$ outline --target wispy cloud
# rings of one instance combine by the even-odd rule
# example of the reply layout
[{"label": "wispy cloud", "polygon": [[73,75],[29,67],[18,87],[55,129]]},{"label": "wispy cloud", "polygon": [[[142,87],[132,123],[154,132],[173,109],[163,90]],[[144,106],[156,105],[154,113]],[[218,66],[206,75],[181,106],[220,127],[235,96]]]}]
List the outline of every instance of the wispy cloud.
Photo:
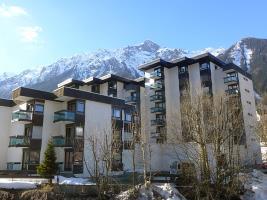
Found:
[{"label": "wispy cloud", "polygon": [[0,16],[5,17],[16,17],[20,16],[27,15],[27,14],[26,10],[21,7],[17,6],[8,6],[4,4],[1,4],[0,7]]},{"label": "wispy cloud", "polygon": [[21,27],[18,29],[20,37],[21,37],[21,41],[27,43],[34,43],[38,42],[39,33],[42,32],[42,28],[38,26],[29,26],[27,27]]}]

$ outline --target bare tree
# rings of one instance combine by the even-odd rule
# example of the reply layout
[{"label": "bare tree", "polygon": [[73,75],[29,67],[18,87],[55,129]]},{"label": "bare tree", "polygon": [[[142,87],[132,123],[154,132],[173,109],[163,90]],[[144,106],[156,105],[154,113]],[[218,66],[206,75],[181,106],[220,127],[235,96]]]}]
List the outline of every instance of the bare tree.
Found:
[{"label": "bare tree", "polygon": [[201,191],[202,195],[209,199],[218,198],[227,190],[229,191],[228,195],[232,195],[238,190],[235,190],[237,186],[237,176],[240,170],[240,145],[244,145],[244,126],[243,122],[241,104],[238,96],[233,96],[219,95],[215,96],[205,95],[195,95],[193,99],[188,96],[184,97],[181,102],[181,124],[171,123],[171,128],[172,134],[177,136],[177,142],[173,145],[176,148],[178,159],[184,162],[192,163],[198,171],[198,178],[191,181],[196,180],[193,184],[195,185],[197,191]]}]

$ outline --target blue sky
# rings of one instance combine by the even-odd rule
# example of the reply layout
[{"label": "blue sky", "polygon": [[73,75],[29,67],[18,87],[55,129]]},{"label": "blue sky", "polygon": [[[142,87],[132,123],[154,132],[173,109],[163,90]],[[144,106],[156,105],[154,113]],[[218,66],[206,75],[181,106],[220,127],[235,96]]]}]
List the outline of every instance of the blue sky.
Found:
[{"label": "blue sky", "polygon": [[0,2],[0,72],[17,72],[37,66],[49,64],[62,57],[67,57],[77,53],[88,52],[101,48],[112,49],[140,43],[147,39],[151,40],[163,46],[175,48],[182,48],[190,50],[195,50],[210,47],[227,47],[242,38],[249,36],[263,38],[267,38],[267,0],[261,0],[182,0],[61,0],[5,0]]}]

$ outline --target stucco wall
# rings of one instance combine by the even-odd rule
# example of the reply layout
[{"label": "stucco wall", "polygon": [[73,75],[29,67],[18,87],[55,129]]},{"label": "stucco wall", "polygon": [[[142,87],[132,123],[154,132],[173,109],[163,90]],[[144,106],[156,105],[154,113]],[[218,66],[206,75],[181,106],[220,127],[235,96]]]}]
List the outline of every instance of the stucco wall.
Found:
[{"label": "stucco wall", "polygon": [[[91,147],[92,147],[91,143],[89,141],[90,137],[95,136],[98,140],[99,141],[103,142],[104,135],[106,134],[110,136],[111,136],[112,131],[111,130],[112,126],[111,117],[112,116],[111,109],[111,105],[107,104],[99,103],[98,102],[86,101],[85,106],[85,115],[84,136],[84,158],[86,163],[84,163],[84,167],[83,176],[89,176],[89,171],[88,173],[87,167],[91,170],[93,170],[94,166],[92,151]],[[99,145],[97,145],[98,147],[99,148]],[[97,150],[100,151],[99,149]]]},{"label": "stucco wall", "polygon": [[11,123],[11,108],[9,107],[4,107],[0,106],[0,125],[1,129],[0,134],[0,148],[1,146],[0,153],[0,170],[2,170],[6,169],[7,155],[9,140],[9,135]]}]

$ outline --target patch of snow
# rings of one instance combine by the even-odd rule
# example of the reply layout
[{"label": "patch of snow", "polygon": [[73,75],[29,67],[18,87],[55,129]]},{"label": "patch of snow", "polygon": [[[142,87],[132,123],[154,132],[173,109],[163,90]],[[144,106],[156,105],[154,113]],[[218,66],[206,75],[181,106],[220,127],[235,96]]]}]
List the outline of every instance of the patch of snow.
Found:
[{"label": "patch of snow", "polygon": [[196,56],[201,54],[208,53],[208,52],[215,56],[217,56],[221,54],[225,51],[225,48],[219,47],[221,48],[217,48],[209,47],[207,48],[205,48],[201,50],[192,51],[190,54],[192,55],[190,56]]},{"label": "patch of snow", "polygon": [[89,181],[91,180],[84,178],[76,178],[74,177],[68,178],[61,176],[55,176],[54,181],[55,182],[57,182],[57,177],[58,179],[58,183],[62,185],[95,185],[95,183]]},{"label": "patch of snow", "polygon": [[[182,195],[179,192],[175,187],[173,184],[165,183],[161,184],[160,183],[156,184],[152,184],[150,187],[146,188],[143,186],[140,187],[137,195],[137,200],[146,200],[155,199],[159,197],[161,197],[158,199],[171,200],[186,200],[186,198]],[[128,200],[130,197],[133,190],[128,190],[124,192],[123,192],[119,195],[118,195],[116,199],[123,200]]]},{"label": "patch of snow", "polygon": [[267,198],[267,175],[258,170],[253,170],[253,172],[249,174],[249,177],[245,187],[248,191],[240,198],[243,200],[266,200]]},{"label": "patch of snow", "polygon": [[28,181],[22,181],[24,180],[18,181],[14,181],[11,179],[2,179],[1,177],[0,182],[0,188],[5,189],[33,189],[37,187],[36,183]]},{"label": "patch of snow", "polygon": [[157,191],[161,196],[163,199],[168,200],[186,200],[186,198],[182,195],[179,193],[179,191],[174,187],[175,186],[169,183],[164,183],[166,184],[153,184],[153,190]]}]

